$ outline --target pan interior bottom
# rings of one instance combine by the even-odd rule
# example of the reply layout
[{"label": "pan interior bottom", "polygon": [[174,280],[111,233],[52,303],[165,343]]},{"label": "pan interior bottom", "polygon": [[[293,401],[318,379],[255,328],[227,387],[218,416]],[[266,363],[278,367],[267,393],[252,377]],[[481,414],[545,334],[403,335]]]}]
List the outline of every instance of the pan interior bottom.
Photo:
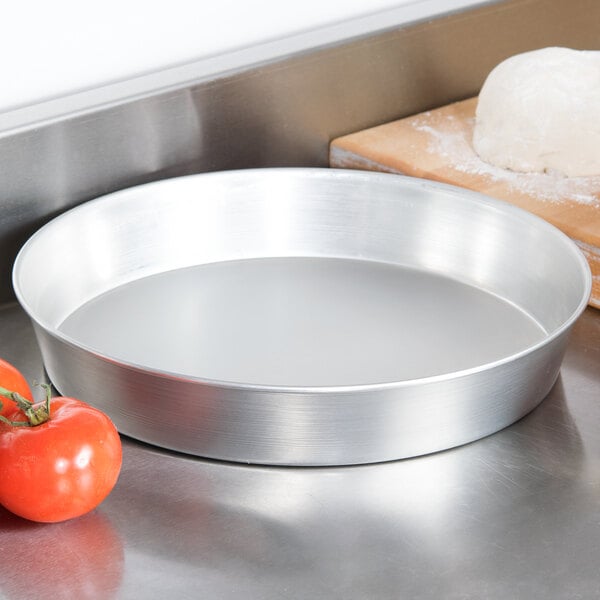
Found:
[{"label": "pan interior bottom", "polygon": [[443,374],[479,366],[514,354],[546,338],[545,330],[530,316],[507,300],[477,288],[434,273],[377,262],[331,258],[252,258],[208,264],[161,273],[123,285],[97,297],[77,309],[58,328],[77,343],[120,361],[176,374],[237,383],[298,386],[326,386],[368,384],[399,381]]}]

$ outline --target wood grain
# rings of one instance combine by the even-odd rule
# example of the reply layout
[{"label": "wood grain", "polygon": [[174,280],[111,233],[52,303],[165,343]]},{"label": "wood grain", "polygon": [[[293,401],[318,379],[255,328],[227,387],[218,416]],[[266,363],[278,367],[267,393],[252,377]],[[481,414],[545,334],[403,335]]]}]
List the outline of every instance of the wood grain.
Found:
[{"label": "wood grain", "polygon": [[582,250],[592,268],[593,282],[591,305],[600,308],[600,177],[565,178],[555,173],[517,173],[491,166],[479,159],[471,144],[477,97],[337,138],[330,144],[330,167],[392,172],[444,182],[480,192],[523,208],[550,222],[572,238]]}]

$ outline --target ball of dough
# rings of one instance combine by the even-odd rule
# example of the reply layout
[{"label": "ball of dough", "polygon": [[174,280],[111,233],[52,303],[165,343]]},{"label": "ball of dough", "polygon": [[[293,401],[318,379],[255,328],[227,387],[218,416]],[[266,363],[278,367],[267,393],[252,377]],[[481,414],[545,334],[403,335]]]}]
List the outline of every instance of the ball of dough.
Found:
[{"label": "ball of dough", "polygon": [[567,176],[591,176],[600,174],[600,52],[551,47],[516,55],[502,62],[490,72],[479,94],[473,140],[475,151],[486,162],[503,168],[521,172],[557,171]]}]

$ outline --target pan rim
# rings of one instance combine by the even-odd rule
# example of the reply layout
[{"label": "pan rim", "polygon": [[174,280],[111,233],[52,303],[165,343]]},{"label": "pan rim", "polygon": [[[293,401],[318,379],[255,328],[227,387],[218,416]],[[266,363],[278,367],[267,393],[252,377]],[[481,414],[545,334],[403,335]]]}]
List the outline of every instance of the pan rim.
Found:
[{"label": "pan rim", "polygon": [[[127,188],[97,197],[69,209],[57,216],[33,233],[21,248],[14,262],[12,273],[13,286],[18,302],[34,323],[54,338],[77,349],[83,350],[97,358],[137,372],[183,383],[200,384],[221,389],[249,391],[268,394],[313,395],[340,395],[372,391],[381,391],[417,387],[451,381],[493,370],[517,361],[542,349],[564,334],[575,322],[587,307],[592,287],[592,278],[589,264],[574,240],[549,222],[521,208],[481,193],[444,183],[396,174],[317,167],[271,167],[200,173],[159,180]],[[120,197],[171,184],[175,181],[212,177],[223,177],[232,178],[267,173],[277,173],[281,176],[291,173],[317,178],[327,175],[342,179],[361,181],[398,181],[404,185],[440,190],[463,201],[476,198],[479,203],[529,222],[536,227],[545,229],[561,239],[580,266],[583,280],[583,291],[579,304],[560,325],[537,342],[523,349],[493,361],[451,372],[397,381],[317,386],[307,386],[248,383],[206,378],[149,367],[111,356],[81,343],[60,331],[57,327],[45,325],[31,310],[19,285],[18,276],[28,248],[50,227],[57,222],[81,211],[90,210],[95,204],[108,201],[118,201]]]}]

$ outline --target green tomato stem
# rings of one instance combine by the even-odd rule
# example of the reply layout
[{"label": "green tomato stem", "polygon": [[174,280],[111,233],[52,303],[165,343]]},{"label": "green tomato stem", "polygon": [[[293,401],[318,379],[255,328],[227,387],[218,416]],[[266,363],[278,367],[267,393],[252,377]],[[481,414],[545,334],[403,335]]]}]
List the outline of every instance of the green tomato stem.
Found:
[{"label": "green tomato stem", "polygon": [[27,418],[27,421],[12,421],[1,415],[0,416],[0,421],[13,426],[35,426],[40,425],[50,419],[50,410],[51,390],[49,385],[45,384],[38,384],[46,390],[46,397],[44,402],[36,405],[16,392],[14,392],[0,386],[0,395],[14,401],[17,406],[24,414]]},{"label": "green tomato stem", "polygon": [[10,420],[5,417],[2,415],[0,415],[0,422],[4,423],[8,425],[16,427],[25,426],[31,426],[29,422],[30,421],[16,421]]}]

